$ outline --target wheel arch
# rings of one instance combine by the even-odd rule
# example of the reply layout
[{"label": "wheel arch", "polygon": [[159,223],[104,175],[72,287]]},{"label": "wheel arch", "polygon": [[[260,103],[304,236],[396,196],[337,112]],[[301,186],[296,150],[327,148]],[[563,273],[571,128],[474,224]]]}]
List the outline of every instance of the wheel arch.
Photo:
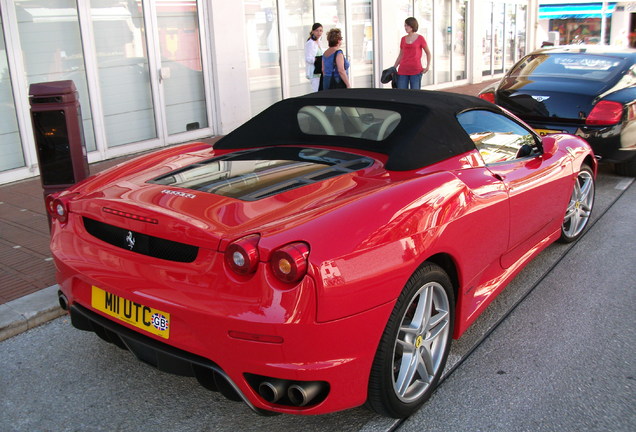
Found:
[{"label": "wheel arch", "polygon": [[431,256],[426,259],[425,262],[433,263],[439,266],[445,271],[449,278],[453,287],[453,291],[455,306],[458,300],[459,286],[459,274],[456,262],[455,261],[450,254],[444,253],[438,253]]},{"label": "wheel arch", "polygon": [[598,164],[597,160],[591,155],[587,155],[584,159],[582,163],[582,165],[588,165],[592,170],[595,178],[597,174]]}]

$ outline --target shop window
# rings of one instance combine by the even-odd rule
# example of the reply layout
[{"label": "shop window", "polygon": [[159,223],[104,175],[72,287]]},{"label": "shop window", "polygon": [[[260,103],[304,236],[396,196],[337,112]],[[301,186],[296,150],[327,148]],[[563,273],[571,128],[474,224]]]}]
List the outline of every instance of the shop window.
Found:
[{"label": "shop window", "polygon": [[281,71],[279,41],[279,27],[276,1],[266,0],[257,0],[245,3],[245,22],[246,29],[248,74],[250,95],[251,114],[254,116],[282,98]]},{"label": "shop window", "polygon": [[142,8],[134,2],[121,2],[117,0],[92,0],[91,5],[91,12],[93,23],[99,80],[101,94],[107,145],[113,147],[157,137],[154,107],[150,84],[149,66],[145,36],[146,32]]},{"label": "shop window", "polygon": [[[312,90],[307,74],[304,48],[314,22],[313,17],[313,4],[312,0],[299,0],[294,6],[286,8],[286,20],[287,24],[286,39],[287,62],[290,96],[297,96],[311,92]],[[326,32],[319,42],[323,51],[327,49],[326,36]]]},{"label": "shop window", "polygon": [[77,88],[80,100],[84,132],[87,149],[91,151],[96,149],[84,58],[84,53],[82,47],[76,2],[72,0],[58,0],[52,4],[36,0],[16,0],[15,4],[21,48],[28,84],[43,82],[66,80],[72,80]]},{"label": "shop window", "polygon": [[0,18],[0,171],[4,171],[24,166],[25,162],[22,147],[16,116],[11,78],[9,73],[5,42],[3,37],[4,31],[1,15]]}]

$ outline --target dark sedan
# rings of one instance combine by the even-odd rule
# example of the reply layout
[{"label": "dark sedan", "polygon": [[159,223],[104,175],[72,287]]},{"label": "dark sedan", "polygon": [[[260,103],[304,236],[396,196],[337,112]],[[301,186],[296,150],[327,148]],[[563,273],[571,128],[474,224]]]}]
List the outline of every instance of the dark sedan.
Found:
[{"label": "dark sedan", "polygon": [[524,120],[542,135],[553,133],[570,133],[581,137],[588,141],[596,154],[606,161],[615,162],[617,174],[636,176],[636,50],[604,46],[584,46],[578,45],[542,49],[527,55],[509,70],[501,81],[483,90],[479,96],[512,112]]}]

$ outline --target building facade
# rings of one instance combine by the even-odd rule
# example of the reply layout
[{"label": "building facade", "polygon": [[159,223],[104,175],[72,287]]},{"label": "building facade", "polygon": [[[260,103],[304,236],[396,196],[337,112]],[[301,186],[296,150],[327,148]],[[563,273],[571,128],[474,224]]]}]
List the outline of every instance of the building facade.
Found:
[{"label": "building facade", "polygon": [[600,1],[578,0],[566,2],[559,0],[541,0],[539,7],[537,38],[552,45],[584,44],[607,44],[622,47],[630,46],[636,48],[636,0],[616,1]]},{"label": "building facade", "polygon": [[433,54],[432,69],[422,78],[423,89],[439,89],[498,77],[519,58],[542,43],[535,37],[539,1],[535,0],[95,0],[0,0],[0,184],[39,175],[29,108],[29,86],[34,83],[72,79],[78,89],[88,160],[92,162],[218,134],[225,134],[276,101],[311,92],[305,73],[304,46],[313,22],[321,22],[326,32],[335,26],[343,31],[345,52],[351,63],[351,80],[353,87],[380,87],[380,72],[394,63],[399,51],[399,40],[404,34],[404,18],[415,16]]}]

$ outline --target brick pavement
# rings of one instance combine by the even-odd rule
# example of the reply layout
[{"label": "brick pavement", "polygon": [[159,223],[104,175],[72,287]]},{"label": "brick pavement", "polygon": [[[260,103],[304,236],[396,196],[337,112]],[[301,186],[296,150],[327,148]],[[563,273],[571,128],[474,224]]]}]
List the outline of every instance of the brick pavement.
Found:
[{"label": "brick pavement", "polygon": [[[39,177],[28,179],[0,186],[0,305],[56,284],[54,266],[49,248],[49,232],[41,185]],[[475,95],[492,81],[482,83],[467,85],[444,89],[450,92]],[[129,159],[134,156],[127,156],[93,164],[90,167],[91,175]]]}]

